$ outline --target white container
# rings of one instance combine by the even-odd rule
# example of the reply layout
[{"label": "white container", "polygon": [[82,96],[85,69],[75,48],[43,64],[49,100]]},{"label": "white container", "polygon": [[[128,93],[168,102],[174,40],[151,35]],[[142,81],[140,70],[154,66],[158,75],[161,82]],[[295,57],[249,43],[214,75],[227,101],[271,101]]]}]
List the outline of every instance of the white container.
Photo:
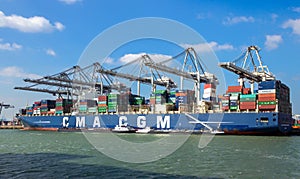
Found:
[{"label": "white container", "polygon": [[261,94],[274,93],[276,93],[276,89],[265,89],[263,90],[258,90],[258,93]]}]

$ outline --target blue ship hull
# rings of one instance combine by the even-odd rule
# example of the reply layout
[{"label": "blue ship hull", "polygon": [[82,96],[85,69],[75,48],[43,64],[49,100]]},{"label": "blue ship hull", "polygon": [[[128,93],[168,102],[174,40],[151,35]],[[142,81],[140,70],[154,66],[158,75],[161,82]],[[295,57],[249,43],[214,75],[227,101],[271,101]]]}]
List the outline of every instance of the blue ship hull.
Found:
[{"label": "blue ship hull", "polygon": [[29,129],[44,130],[70,130],[83,129],[108,130],[112,129],[117,125],[128,125],[135,128],[141,128],[150,127],[157,132],[163,131],[166,132],[192,132],[207,131],[208,127],[213,130],[224,131],[225,134],[238,134],[261,135],[275,135],[290,134],[292,127],[292,119],[291,115],[276,112],[260,113],[222,113],[188,114],[180,113],[182,114],[114,114],[92,115],[84,115],[70,116],[66,115],[58,116],[19,116],[25,126]]}]

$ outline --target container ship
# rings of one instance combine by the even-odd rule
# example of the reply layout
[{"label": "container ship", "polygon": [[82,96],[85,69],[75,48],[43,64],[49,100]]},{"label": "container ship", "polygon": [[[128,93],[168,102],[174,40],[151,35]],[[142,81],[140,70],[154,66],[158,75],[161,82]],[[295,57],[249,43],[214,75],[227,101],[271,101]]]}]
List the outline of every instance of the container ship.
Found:
[{"label": "container ship", "polygon": [[[127,65],[108,70],[96,63],[88,67],[108,81],[113,82],[112,77],[124,78],[137,82],[137,94],[133,94],[130,88],[123,84],[108,83],[100,82],[93,82],[93,76],[87,81],[73,77],[81,75],[88,76],[84,69],[77,66],[58,74],[37,79],[24,79],[25,82],[30,82],[35,84],[27,87],[14,87],[17,89],[50,93],[58,96],[57,100],[45,100],[37,101],[32,105],[20,110],[19,117],[22,121],[26,129],[37,130],[71,131],[78,130],[109,131],[115,131],[121,127],[120,131],[136,131],[146,129],[153,132],[181,132],[223,134],[268,135],[286,135],[291,133],[293,124],[292,107],[290,100],[290,90],[288,86],[276,79],[262,63],[259,54],[258,46],[249,46],[240,59],[243,65],[238,65],[238,61],[218,63],[219,67],[226,69],[238,75],[238,85],[228,87],[224,95],[216,95],[218,80],[216,76],[203,70],[202,65],[194,49],[189,48],[180,53],[183,57],[183,67],[179,70],[166,65],[171,59],[159,62],[155,62],[149,55],[144,55],[128,64],[136,62],[151,70],[151,77],[136,76],[119,72],[117,70]],[[150,84],[152,88],[149,96],[140,95],[140,83]],[[181,81],[180,89],[171,78],[159,75],[159,71],[179,76]],[[192,89],[183,89],[182,84],[183,78],[192,81],[194,85]],[[32,88],[39,85],[57,86],[57,90],[51,90],[47,88]],[[254,69],[249,71],[249,66],[245,66],[247,60]],[[189,61],[191,65],[188,70],[184,71]],[[246,88],[245,80],[249,82],[250,87]],[[156,86],[162,86],[164,89],[156,89]],[[258,60],[258,66],[253,62]],[[200,88],[201,84],[203,88],[203,94]]]}]

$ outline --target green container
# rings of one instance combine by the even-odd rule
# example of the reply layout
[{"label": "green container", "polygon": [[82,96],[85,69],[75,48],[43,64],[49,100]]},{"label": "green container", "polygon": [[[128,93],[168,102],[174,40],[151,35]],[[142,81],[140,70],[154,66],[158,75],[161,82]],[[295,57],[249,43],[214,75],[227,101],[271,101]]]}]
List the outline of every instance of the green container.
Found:
[{"label": "green container", "polygon": [[258,105],[276,105],[276,101],[262,101],[264,102],[260,101],[259,100]]},{"label": "green container", "polygon": [[105,109],[98,109],[98,112],[101,113],[106,113],[108,111]]},{"label": "green container", "polygon": [[237,110],[238,108],[238,106],[230,106],[230,110]]},{"label": "green container", "polygon": [[240,99],[245,98],[256,98],[256,94],[248,94],[244,95],[240,95]]},{"label": "green container", "polygon": [[153,93],[158,94],[163,94],[167,91],[163,90],[157,90]]},{"label": "green container", "polygon": [[63,114],[63,111],[61,110],[57,111],[54,112],[57,114]]},{"label": "green container", "polygon": [[227,93],[232,95],[230,96],[238,96],[242,93],[240,92],[236,92],[232,93]]},{"label": "green container", "polygon": [[89,109],[88,107],[88,112],[91,113],[96,113],[97,111],[97,107],[90,107]]},{"label": "green container", "polygon": [[256,98],[240,98],[240,102],[255,102],[256,100]]}]

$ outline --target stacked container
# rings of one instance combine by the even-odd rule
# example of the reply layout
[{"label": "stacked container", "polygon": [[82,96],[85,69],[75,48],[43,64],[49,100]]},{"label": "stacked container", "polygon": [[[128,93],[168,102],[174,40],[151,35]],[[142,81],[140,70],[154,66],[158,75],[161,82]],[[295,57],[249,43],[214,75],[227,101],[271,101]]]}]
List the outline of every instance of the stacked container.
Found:
[{"label": "stacked container", "polygon": [[73,101],[69,99],[57,98],[56,101],[55,113],[58,114],[69,113],[71,112],[71,108],[73,104],[72,102]]},{"label": "stacked container", "polygon": [[33,115],[33,107],[32,106],[28,106],[27,108],[26,106],[26,115]]},{"label": "stacked container", "polygon": [[54,100],[41,100],[41,104],[40,111],[42,115],[47,114],[49,113],[47,112],[52,112],[54,113],[53,109],[55,109],[55,105],[56,101]]},{"label": "stacked container", "polygon": [[268,111],[272,111],[276,110],[276,104],[277,104],[276,100],[278,95],[276,93],[280,92],[279,91],[280,83],[281,82],[273,80],[275,81],[264,81],[258,84],[258,109],[262,111],[266,110]]},{"label": "stacked container", "polygon": [[157,90],[154,92],[155,96],[155,104],[165,104],[167,101],[167,91],[165,90]]},{"label": "stacked container", "polygon": [[79,112],[84,113],[88,112],[95,113],[97,110],[97,102],[95,100],[87,99],[83,99],[79,101],[80,105],[79,103]]},{"label": "stacked container", "polygon": [[242,92],[243,88],[242,86],[228,86],[228,88],[226,92],[226,93],[230,95],[230,102],[229,109],[235,111],[239,109],[239,96]]},{"label": "stacked container", "polygon": [[41,113],[40,109],[41,105],[41,102],[40,101],[36,101],[35,103],[34,101],[33,108],[33,115],[40,115]]},{"label": "stacked container", "polygon": [[193,108],[193,105],[195,101],[195,91],[189,90],[177,90],[176,93],[176,102],[175,106],[179,111],[184,112],[191,112]]},{"label": "stacked container", "polygon": [[101,113],[106,113],[107,111],[107,96],[105,95],[100,95],[102,96],[98,96],[98,112]]},{"label": "stacked container", "polygon": [[214,102],[216,101],[216,86],[213,84],[205,84],[204,87],[203,100],[203,101]]},{"label": "stacked container", "polygon": [[256,99],[257,95],[255,94],[242,94],[244,95],[240,95],[240,107],[239,105],[240,110],[256,110]]},{"label": "stacked container", "polygon": [[109,94],[108,97],[108,112],[117,112],[117,106],[118,98],[119,94]]},{"label": "stacked container", "polygon": [[230,95],[228,94],[224,94],[222,98],[221,97],[222,102],[221,100],[222,110],[224,111],[228,111],[229,110],[230,102]]},{"label": "stacked container", "polygon": [[63,99],[61,98],[57,98],[56,101],[55,113],[58,114],[63,114]]},{"label": "stacked container", "polygon": [[126,112],[128,111],[129,99],[129,94],[127,93],[122,93],[120,94],[119,95],[117,101],[118,112]]}]

